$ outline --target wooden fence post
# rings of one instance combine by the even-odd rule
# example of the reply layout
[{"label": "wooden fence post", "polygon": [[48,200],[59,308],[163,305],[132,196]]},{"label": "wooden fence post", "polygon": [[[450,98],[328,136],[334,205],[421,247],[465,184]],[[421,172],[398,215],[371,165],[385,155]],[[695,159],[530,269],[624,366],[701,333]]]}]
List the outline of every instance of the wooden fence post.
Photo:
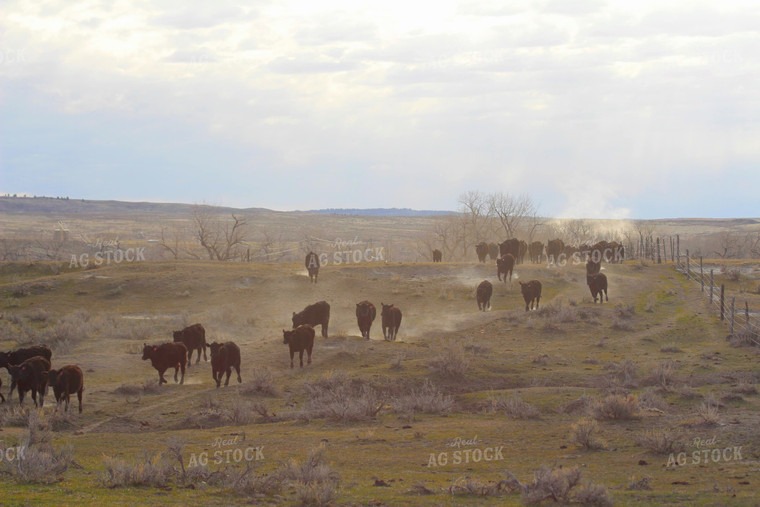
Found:
[{"label": "wooden fence post", "polygon": [[734,332],[735,310],[735,296],[732,297],[731,305],[731,309],[730,330],[730,335],[733,336]]},{"label": "wooden fence post", "polygon": [[724,301],[725,301],[724,297],[725,293],[725,285],[721,283],[720,304],[720,320],[722,321],[724,320],[725,306]]},{"label": "wooden fence post", "polygon": [[713,276],[713,269],[711,269],[710,272],[710,304],[712,304],[713,300],[714,281]]},{"label": "wooden fence post", "polygon": [[677,257],[678,261],[677,266],[680,270],[681,266],[681,262],[680,257],[681,256],[680,251],[680,236],[678,233],[676,236],[676,247]]},{"label": "wooden fence post", "polygon": [[745,299],[745,317],[746,325],[749,331],[749,325],[750,321],[749,314],[748,303]]},{"label": "wooden fence post", "polygon": [[686,249],[686,273],[689,278],[690,276],[690,258],[689,249]]},{"label": "wooden fence post", "polygon": [[704,281],[703,262],[703,258],[704,257],[700,256],[700,274],[701,290],[704,294]]},{"label": "wooden fence post", "polygon": [[659,237],[657,239],[657,264],[661,264],[662,263],[660,251],[660,245],[661,241]]}]

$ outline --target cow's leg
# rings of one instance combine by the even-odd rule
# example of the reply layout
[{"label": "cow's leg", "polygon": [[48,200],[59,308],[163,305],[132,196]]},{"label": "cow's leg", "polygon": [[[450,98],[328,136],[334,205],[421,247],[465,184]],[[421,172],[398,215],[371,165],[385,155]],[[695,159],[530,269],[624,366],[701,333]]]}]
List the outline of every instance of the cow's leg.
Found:
[{"label": "cow's leg", "polygon": [[308,348],[307,351],[308,357],[307,364],[311,364],[312,360],[312,348]]},{"label": "cow's leg", "polygon": [[64,394],[65,407],[64,411],[67,412],[68,410],[70,400],[70,396],[67,390]]},{"label": "cow's leg", "polygon": [[204,337],[204,341],[201,345],[201,350],[203,351],[204,361],[208,361],[206,353],[206,346],[205,339]]},{"label": "cow's leg", "polygon": [[302,348],[299,352],[299,356],[300,366],[302,369],[303,365],[303,350]]},{"label": "cow's leg", "polygon": [[294,352],[292,349],[290,352],[290,364],[291,370],[294,366]]},{"label": "cow's leg", "polygon": [[16,388],[16,384],[15,380],[11,380],[11,385],[9,393],[9,400],[12,399],[12,395],[15,388]]},{"label": "cow's leg", "polygon": [[37,400],[37,392],[36,388],[32,388],[31,391],[32,394],[31,395],[36,407],[38,407],[39,406]]},{"label": "cow's leg", "polygon": [[165,369],[161,370],[158,370],[159,380],[159,385],[161,385],[163,383],[167,383],[166,379],[164,377],[164,372],[167,370]]},{"label": "cow's leg", "polygon": [[231,368],[229,365],[226,370],[226,375],[225,386],[226,388],[229,384],[229,380],[231,373]]},{"label": "cow's leg", "polygon": [[200,345],[197,349],[197,355],[196,364],[198,364],[200,360],[201,356],[201,351],[204,349],[202,345]]},{"label": "cow's leg", "polygon": [[322,336],[325,338],[329,337],[328,336],[328,323],[324,323],[321,327],[322,327]]},{"label": "cow's leg", "polygon": [[609,301],[607,293],[607,289],[604,289],[604,293],[605,295],[606,301]]},{"label": "cow's leg", "polygon": [[25,393],[20,387],[18,390],[19,403],[20,407],[23,403],[23,401]]},{"label": "cow's leg", "polygon": [[539,306],[540,299],[540,295],[536,297],[536,310],[538,310]]},{"label": "cow's leg", "polygon": [[82,401],[83,389],[80,389],[77,393],[77,395],[79,403],[79,413],[82,413]]},{"label": "cow's leg", "polygon": [[240,365],[236,363],[235,367],[237,375],[237,379],[239,383],[242,383],[242,381],[240,373]]},{"label": "cow's leg", "polygon": [[180,383],[181,385],[184,384],[184,379],[186,367],[186,364],[182,363],[180,363],[181,376]]}]

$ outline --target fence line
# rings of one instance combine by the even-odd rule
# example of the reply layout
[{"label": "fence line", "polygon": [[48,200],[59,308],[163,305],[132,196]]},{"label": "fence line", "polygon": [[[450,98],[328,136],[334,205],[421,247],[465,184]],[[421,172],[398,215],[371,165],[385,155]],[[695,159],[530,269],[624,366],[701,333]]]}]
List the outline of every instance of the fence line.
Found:
[{"label": "fence line", "polygon": [[720,297],[715,297],[714,270],[710,269],[708,274],[705,273],[702,256],[699,260],[699,264],[697,268],[693,268],[687,248],[685,259],[681,262],[680,252],[677,252],[677,261],[674,268],[690,280],[700,285],[702,298],[712,310],[719,314],[721,320],[728,320],[729,330],[729,338],[738,335],[760,347],[760,327],[755,316],[754,322],[749,318],[752,313],[758,316],[758,312],[750,312],[749,302],[745,299],[744,304],[744,322],[737,318],[736,311],[736,295],[728,295],[724,284],[720,285]]}]

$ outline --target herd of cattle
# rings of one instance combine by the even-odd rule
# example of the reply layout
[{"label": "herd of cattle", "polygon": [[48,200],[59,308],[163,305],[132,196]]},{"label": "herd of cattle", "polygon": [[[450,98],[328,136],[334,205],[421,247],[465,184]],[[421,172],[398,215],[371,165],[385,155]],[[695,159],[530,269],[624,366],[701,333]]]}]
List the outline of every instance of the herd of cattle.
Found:
[{"label": "herd of cattle", "polygon": [[[608,262],[621,262],[623,258],[623,247],[617,243],[602,241],[592,246],[581,245],[581,248],[571,247],[570,256],[583,255],[586,259],[586,282],[595,303],[609,301],[607,293],[608,284],[606,275],[600,272],[602,259]],[[496,243],[487,244],[483,242],[476,245],[476,252],[480,261],[485,262],[486,255],[496,258],[497,276],[498,280],[511,283],[514,267],[526,250],[530,252],[532,259],[537,258],[539,263],[543,252],[543,243],[535,242],[530,245],[521,240],[512,239],[504,242],[497,247]],[[518,281],[526,306],[526,311],[538,308],[541,295],[542,284],[537,280],[531,280],[525,283]],[[483,280],[476,289],[476,298],[479,310],[485,311],[490,308],[490,301],[493,291],[493,285],[487,280]],[[550,240],[548,249],[550,262],[555,263],[557,258],[562,255],[567,255],[568,251],[561,240]],[[432,255],[440,261],[440,251],[435,250]],[[497,256],[492,252],[495,250],[501,254]],[[514,255],[513,251],[517,251],[518,255]]]},{"label": "herd of cattle", "polygon": [[[84,386],[82,369],[76,365],[67,365],[57,369],[51,369],[52,351],[46,346],[35,345],[8,352],[0,352],[0,368],[5,367],[11,376],[9,399],[17,386],[20,405],[29,390],[36,405],[43,406],[47,386],[52,386],[58,404],[64,403],[67,411],[71,395],[77,393],[81,413]],[[163,373],[174,367],[174,381],[183,384],[186,367],[190,367],[193,353],[197,351],[196,364],[200,362],[201,354],[207,362],[206,348],[210,349],[212,376],[218,389],[226,373],[225,386],[228,386],[232,370],[236,370],[238,383],[242,382],[240,372],[241,358],[239,346],[231,341],[207,344],[203,325],[197,323],[173,333],[173,341],[155,345],[144,344],[142,359],[149,360],[159,374],[159,385],[167,382]],[[609,262],[620,262],[623,258],[621,245],[614,242],[599,242],[592,246],[568,247],[560,240],[549,240],[545,250],[549,262],[555,262],[561,255],[572,256],[581,253],[586,257],[586,281],[595,303],[607,301],[607,276],[600,272],[602,260]],[[290,368],[294,368],[294,354],[299,353],[300,367],[303,367],[303,353],[307,352],[307,364],[311,363],[316,326],[320,326],[322,336],[327,338],[331,306],[325,301],[320,301],[292,314],[292,330],[283,330],[283,343],[289,346]],[[484,263],[487,255],[496,260],[497,280],[511,283],[514,266],[523,262],[525,254],[529,253],[532,262],[540,262],[544,254],[544,245],[538,241],[528,244],[521,240],[511,239],[499,244],[481,242],[475,246],[479,261]],[[395,341],[402,319],[402,311],[392,304],[381,304],[381,316],[384,340]],[[369,301],[365,300],[356,304],[357,323],[363,338],[370,340],[370,329],[376,317],[376,307]],[[527,310],[538,309],[542,286],[538,279],[519,283]],[[476,297],[479,310],[485,311],[491,307],[490,302],[493,291],[492,283],[485,279],[477,286]],[[304,262],[312,282],[316,284],[319,268],[318,256],[310,251]],[[433,250],[434,263],[442,261],[442,252]],[[0,401],[5,402],[5,398],[0,392]]]}]

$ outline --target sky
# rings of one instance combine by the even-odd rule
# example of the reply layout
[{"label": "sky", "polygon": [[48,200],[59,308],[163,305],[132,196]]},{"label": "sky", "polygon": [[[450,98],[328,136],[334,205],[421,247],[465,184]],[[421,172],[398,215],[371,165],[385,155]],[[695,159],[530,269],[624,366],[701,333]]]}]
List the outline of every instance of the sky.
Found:
[{"label": "sky", "polygon": [[601,218],[760,217],[760,3],[753,1],[464,0],[431,2],[342,0],[229,2],[68,0],[5,1],[0,8],[0,192],[92,199],[198,203],[283,210],[301,209],[398,207],[453,210],[461,193],[470,190],[531,195],[544,216]]}]

